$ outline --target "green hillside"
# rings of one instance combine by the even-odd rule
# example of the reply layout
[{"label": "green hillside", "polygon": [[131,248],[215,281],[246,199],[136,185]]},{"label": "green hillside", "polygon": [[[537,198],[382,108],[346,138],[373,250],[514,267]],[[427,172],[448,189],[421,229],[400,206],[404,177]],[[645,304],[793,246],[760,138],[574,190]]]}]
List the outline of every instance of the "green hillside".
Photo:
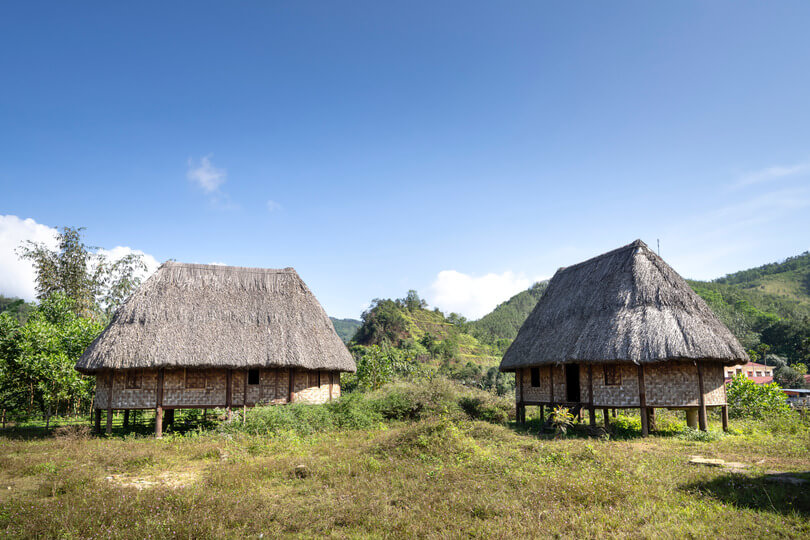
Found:
[{"label": "green hillside", "polygon": [[483,342],[472,334],[471,324],[465,318],[453,313],[446,315],[437,309],[431,311],[415,291],[410,291],[403,299],[375,299],[371,307],[362,315],[362,323],[349,346],[358,362],[357,380],[362,380],[367,367],[369,371],[393,373],[418,366],[421,370],[436,371],[470,386],[492,389],[501,394],[509,392],[514,388],[514,378],[497,370],[503,350],[495,344]]},{"label": "green hillside", "polygon": [[478,320],[470,323],[471,333],[480,340],[489,343],[496,343],[500,340],[513,340],[516,336],[518,331],[539,300],[548,285],[548,281],[543,281],[534,284],[528,289],[519,293],[508,300],[500,304],[490,313]]},{"label": "green hillside", "polygon": [[357,329],[361,326],[362,322],[358,320],[349,318],[345,319],[339,319],[332,317],[330,318],[337,333],[344,343],[349,343],[354,335]]}]

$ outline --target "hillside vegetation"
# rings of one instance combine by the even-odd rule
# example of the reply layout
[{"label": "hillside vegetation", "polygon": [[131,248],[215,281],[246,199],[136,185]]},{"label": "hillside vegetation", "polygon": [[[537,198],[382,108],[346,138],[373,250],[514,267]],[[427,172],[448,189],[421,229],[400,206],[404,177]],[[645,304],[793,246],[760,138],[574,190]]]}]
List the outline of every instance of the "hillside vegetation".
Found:
[{"label": "hillside vegetation", "polygon": [[362,323],[361,321],[354,319],[346,318],[348,319],[338,319],[333,317],[329,317],[338,335],[345,343],[349,343],[353,337],[355,333]]}]

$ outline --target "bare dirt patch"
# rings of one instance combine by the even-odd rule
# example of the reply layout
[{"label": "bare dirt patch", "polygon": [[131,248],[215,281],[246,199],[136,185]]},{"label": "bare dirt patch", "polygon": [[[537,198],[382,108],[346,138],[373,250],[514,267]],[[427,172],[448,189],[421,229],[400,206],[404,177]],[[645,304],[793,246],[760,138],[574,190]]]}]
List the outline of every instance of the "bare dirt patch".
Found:
[{"label": "bare dirt patch", "polygon": [[105,477],[107,481],[118,486],[134,488],[139,490],[150,489],[158,487],[173,489],[181,489],[190,486],[197,482],[200,476],[200,471],[164,471],[146,475],[116,474]]}]

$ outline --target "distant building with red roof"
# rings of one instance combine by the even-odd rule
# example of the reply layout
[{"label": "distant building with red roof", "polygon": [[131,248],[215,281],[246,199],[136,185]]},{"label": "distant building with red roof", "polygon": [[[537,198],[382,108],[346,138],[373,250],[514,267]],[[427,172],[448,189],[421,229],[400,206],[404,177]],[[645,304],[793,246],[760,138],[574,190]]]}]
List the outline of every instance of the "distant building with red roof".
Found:
[{"label": "distant building with red roof", "polygon": [[744,364],[725,367],[725,377],[727,382],[731,380],[735,375],[741,374],[758,384],[764,384],[773,382],[773,366],[769,366],[753,362],[749,362]]}]

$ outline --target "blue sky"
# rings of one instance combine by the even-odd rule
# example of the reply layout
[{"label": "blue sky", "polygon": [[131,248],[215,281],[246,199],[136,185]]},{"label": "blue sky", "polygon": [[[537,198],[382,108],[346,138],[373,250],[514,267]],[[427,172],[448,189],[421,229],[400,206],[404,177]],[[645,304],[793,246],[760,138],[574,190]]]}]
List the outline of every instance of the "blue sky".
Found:
[{"label": "blue sky", "polygon": [[475,317],[554,270],[640,238],[652,245],[660,238],[662,254],[683,276],[706,279],[810,250],[810,2],[305,2],[3,3],[0,7],[0,212],[0,294],[21,291],[9,246],[38,227],[85,226],[89,244],[140,250],[160,261],[219,262],[240,266],[295,267],[331,315],[356,318],[374,297],[401,297],[412,287],[437,306]]}]

